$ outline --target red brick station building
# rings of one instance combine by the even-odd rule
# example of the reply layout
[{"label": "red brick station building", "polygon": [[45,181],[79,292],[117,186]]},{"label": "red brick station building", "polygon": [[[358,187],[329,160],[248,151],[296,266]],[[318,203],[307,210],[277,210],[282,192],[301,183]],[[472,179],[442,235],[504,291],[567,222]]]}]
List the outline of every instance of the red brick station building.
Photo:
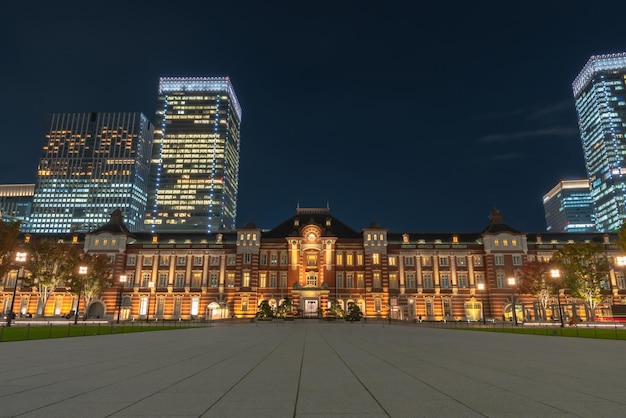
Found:
[{"label": "red brick station building", "polygon": [[[518,294],[516,288],[509,285],[508,279],[517,276],[522,265],[533,260],[549,260],[555,251],[571,241],[590,241],[603,244],[612,266],[604,291],[605,299],[596,312],[597,317],[611,316],[611,305],[626,304],[625,268],[617,263],[620,253],[614,243],[617,234],[587,233],[522,233],[506,224],[498,210],[492,209],[488,224],[481,233],[430,233],[392,232],[374,223],[358,232],[334,217],[328,208],[297,208],[296,213],[278,226],[265,231],[252,224],[228,233],[132,233],[126,228],[120,211],[114,211],[109,222],[91,233],[58,237],[65,245],[80,245],[87,253],[107,255],[112,261],[112,286],[83,310],[81,301],[81,315],[115,320],[119,314],[122,320],[168,320],[253,318],[261,301],[265,300],[275,307],[288,297],[302,316],[324,315],[331,304],[336,303],[345,309],[350,301],[359,305],[366,318],[449,321],[512,320],[513,305],[520,321],[550,320],[557,314],[557,294],[549,301],[548,318],[544,318],[534,296]],[[43,310],[39,307],[37,293],[30,288],[15,286],[18,271],[13,270],[0,281],[0,306],[5,314],[9,312],[12,296],[15,290],[14,310],[18,315],[39,312],[48,317],[60,317],[76,307],[77,296],[60,288],[53,293]],[[566,317],[589,318],[582,301],[574,299],[566,292],[559,296]],[[22,240],[39,238],[35,236],[21,236]]]}]

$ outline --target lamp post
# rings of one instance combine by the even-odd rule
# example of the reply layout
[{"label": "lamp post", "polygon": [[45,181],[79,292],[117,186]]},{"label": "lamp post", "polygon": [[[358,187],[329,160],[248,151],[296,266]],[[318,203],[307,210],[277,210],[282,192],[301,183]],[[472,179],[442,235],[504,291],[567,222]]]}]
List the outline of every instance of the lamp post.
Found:
[{"label": "lamp post", "polygon": [[20,279],[20,273],[23,268],[23,264],[26,260],[27,253],[23,252],[17,252],[16,255],[15,260],[20,266],[17,275],[12,295],[10,309],[7,316],[7,321],[6,326],[10,328],[14,315],[14,306],[16,295],[17,286]]},{"label": "lamp post", "polygon": [[154,286],[154,282],[150,281],[148,284],[150,291],[147,302],[147,308],[146,306],[147,311],[146,318],[146,322],[149,323],[150,309],[150,304],[151,296]]},{"label": "lamp post", "polygon": [[515,295],[515,287],[517,283],[516,284],[517,281],[515,277],[512,277],[508,278],[508,283],[512,288],[512,314],[513,322],[514,326],[517,326],[517,316],[516,312]]},{"label": "lamp post", "polygon": [[87,267],[85,266],[79,266],[79,272],[78,270],[79,278],[77,283],[78,287],[78,296],[76,308],[74,324],[76,325],[78,320],[79,313],[80,301],[82,295],[82,291],[84,284],[84,277],[86,276],[87,272]]},{"label": "lamp post", "polygon": [[118,301],[118,309],[117,324],[121,323],[120,322],[121,311],[122,305],[123,292],[123,288],[127,280],[127,276],[125,275],[121,275],[119,279],[120,284],[119,288]]},{"label": "lamp post", "polygon": [[479,283],[478,282],[477,287],[481,294],[481,312],[483,325],[486,325],[486,322],[484,310],[484,294],[483,292],[485,288],[485,284],[483,283]]},{"label": "lamp post", "polygon": [[[557,297],[559,313],[560,325],[563,329],[564,325],[564,321],[562,307],[560,298],[561,288],[557,289]],[[560,280],[560,270],[556,269],[552,269],[551,272],[551,277],[556,280]]]}]

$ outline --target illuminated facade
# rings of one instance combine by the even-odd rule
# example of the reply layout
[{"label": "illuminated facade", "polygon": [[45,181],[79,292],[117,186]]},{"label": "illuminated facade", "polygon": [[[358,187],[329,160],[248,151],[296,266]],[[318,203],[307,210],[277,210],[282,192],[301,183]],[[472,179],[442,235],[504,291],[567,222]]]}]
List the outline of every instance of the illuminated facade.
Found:
[{"label": "illuminated facade", "polygon": [[591,232],[596,231],[594,218],[593,203],[590,193],[589,182],[586,178],[579,180],[565,180],[560,182],[547,193],[543,198],[543,202],[547,227],[547,231],[556,232]]},{"label": "illuminated facade", "polygon": [[4,221],[21,221],[23,228],[27,223],[31,208],[34,192],[35,184],[4,184],[0,186],[0,215]]},{"label": "illuminated facade", "polygon": [[206,232],[227,231],[235,229],[239,167],[241,109],[229,77],[165,77],[160,79],[156,119],[155,144],[152,157],[149,211],[146,215],[146,228],[153,232],[167,231]]},{"label": "illuminated facade", "polygon": [[573,82],[573,88],[585,161],[593,200],[598,231],[609,231],[618,229],[626,216],[626,142],[624,135],[626,124],[626,53],[592,56]]},{"label": "illuminated facade", "polygon": [[[391,232],[374,223],[357,232],[333,216],[327,208],[298,208],[294,215],[270,230],[263,230],[251,224],[228,233],[133,233],[125,229],[120,212],[114,213],[108,223],[90,234],[58,237],[69,245],[79,245],[92,254],[102,254],[111,258],[114,278],[127,277],[123,287],[117,282],[87,308],[87,316],[114,319],[119,314],[122,320],[153,320],[253,318],[261,301],[267,301],[274,308],[288,298],[294,303],[294,310],[304,317],[325,316],[330,305],[337,304],[345,309],[350,302],[359,305],[367,318],[480,321],[483,317],[498,320],[512,318],[513,306],[519,320],[546,321],[556,314],[556,294],[550,301],[546,314],[533,296],[520,294],[508,284],[508,278],[517,277],[523,265],[534,260],[549,260],[555,251],[572,241],[590,241],[602,244],[613,266],[604,291],[604,301],[597,312],[608,316],[612,304],[626,304],[626,283],[622,253],[614,244],[617,234],[585,233],[555,233],[527,234],[515,230],[505,223],[497,210],[492,211],[489,224],[481,233],[413,233]],[[43,311],[50,317],[72,311],[76,297],[58,288]],[[37,295],[28,288],[19,288],[16,303],[22,313],[37,312]],[[0,293],[3,312],[7,312],[17,272],[13,271],[5,277]],[[561,298],[564,311],[571,317],[589,317],[580,303],[566,295]]]},{"label": "illuminated facade", "polygon": [[97,228],[107,221],[114,210],[118,208],[124,213],[129,230],[142,229],[147,202],[149,163],[152,147],[154,127],[142,113],[95,113],[54,113],[49,116],[44,144],[38,166],[37,180],[28,230],[33,233],[59,234],[75,232],[86,232]]}]

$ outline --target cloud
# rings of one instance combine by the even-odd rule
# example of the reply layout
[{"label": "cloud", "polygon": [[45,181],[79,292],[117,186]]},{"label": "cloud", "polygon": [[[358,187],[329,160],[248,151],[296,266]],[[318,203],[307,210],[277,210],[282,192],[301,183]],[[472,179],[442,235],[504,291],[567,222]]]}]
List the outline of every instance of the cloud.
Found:
[{"label": "cloud", "polygon": [[539,129],[519,132],[504,134],[493,134],[482,137],[477,140],[478,143],[511,142],[514,141],[528,141],[554,137],[561,138],[570,138],[577,135],[579,132],[577,128],[561,127],[553,127],[555,128]]},{"label": "cloud", "polygon": [[563,100],[563,101],[551,104],[541,107],[535,109],[531,111],[528,115],[528,119],[535,120],[549,121],[553,119],[555,115],[561,114],[562,112],[566,111],[570,112],[575,111],[575,108],[573,100]]}]

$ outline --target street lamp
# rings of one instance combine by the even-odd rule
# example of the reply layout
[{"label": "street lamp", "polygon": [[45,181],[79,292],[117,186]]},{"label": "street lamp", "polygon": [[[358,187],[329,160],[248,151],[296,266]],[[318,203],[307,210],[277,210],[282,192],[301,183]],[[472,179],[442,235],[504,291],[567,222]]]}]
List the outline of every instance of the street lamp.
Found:
[{"label": "street lamp", "polygon": [[[560,298],[561,288],[557,289],[557,296],[559,313],[560,325],[563,329],[564,325],[564,321],[562,307]],[[560,280],[560,270],[556,269],[552,269],[551,272],[551,277],[556,280]]]},{"label": "street lamp", "polygon": [[75,319],[74,324],[76,325],[78,320],[80,303],[81,295],[84,283],[84,277],[86,276],[87,272],[87,267],[85,266],[79,266],[79,272],[78,270],[79,277],[77,285],[78,285],[78,296],[75,315]]},{"label": "street lamp", "polygon": [[508,280],[508,285],[511,286],[513,291],[512,296],[512,308],[513,322],[514,326],[517,326],[517,318],[515,300],[515,287],[517,283],[517,281],[515,277],[509,277]]},{"label": "street lamp", "polygon": [[483,325],[486,325],[486,322],[484,310],[484,294],[483,292],[485,288],[485,284],[483,283],[479,283],[478,282],[477,287],[481,294],[481,312]]},{"label": "street lamp", "polygon": [[150,305],[151,295],[154,288],[154,282],[152,281],[151,280],[148,284],[148,285],[150,289],[150,293],[148,297],[147,304],[147,309],[146,320],[147,324],[149,322],[150,310]]},{"label": "street lamp", "polygon": [[127,276],[125,275],[121,275],[119,279],[120,284],[119,288],[118,301],[118,311],[117,322],[119,325],[120,321],[121,312],[122,304],[123,292],[123,288],[127,280]]},{"label": "street lamp", "polygon": [[26,260],[27,253],[23,252],[17,252],[16,255],[15,260],[20,266],[17,275],[13,291],[11,302],[10,309],[7,316],[7,322],[6,326],[9,327],[11,326],[11,323],[14,316],[14,306],[16,295],[17,286],[20,279],[20,273],[21,271],[23,276],[23,264]]}]

